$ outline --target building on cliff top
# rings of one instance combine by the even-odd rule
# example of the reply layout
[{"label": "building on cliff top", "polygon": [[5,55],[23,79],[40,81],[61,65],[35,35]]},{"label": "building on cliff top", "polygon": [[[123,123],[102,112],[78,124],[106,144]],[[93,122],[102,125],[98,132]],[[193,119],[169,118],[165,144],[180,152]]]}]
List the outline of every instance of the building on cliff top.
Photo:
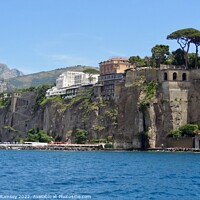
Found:
[{"label": "building on cliff top", "polygon": [[105,61],[103,61],[99,63],[100,71],[100,75],[98,79],[98,84],[96,84],[94,90],[95,96],[100,97],[100,96],[107,99],[111,99],[115,98],[115,87],[116,83],[123,80],[125,70],[126,70],[132,67],[131,64],[127,58],[115,57],[117,58],[112,58]]},{"label": "building on cliff top", "polygon": [[99,74],[93,74],[91,79],[90,77],[91,76],[87,73],[71,71],[67,71],[59,76],[56,80],[56,86],[55,86],[51,88],[46,91],[46,97],[56,96],[57,95],[61,95],[65,97],[66,98],[72,98],[76,96],[78,92],[79,88],[89,86],[87,85],[91,85],[91,86],[97,82]]}]

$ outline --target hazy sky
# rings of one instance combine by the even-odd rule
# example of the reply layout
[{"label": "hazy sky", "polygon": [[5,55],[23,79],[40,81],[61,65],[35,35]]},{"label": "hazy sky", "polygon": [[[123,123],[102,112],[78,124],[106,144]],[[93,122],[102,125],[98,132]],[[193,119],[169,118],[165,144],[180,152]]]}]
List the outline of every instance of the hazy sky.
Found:
[{"label": "hazy sky", "polygon": [[166,44],[170,46],[170,50],[175,50],[179,47],[176,41],[170,41],[166,40],[166,36],[170,33],[179,29],[192,27],[200,30],[200,0],[0,0],[0,63],[5,63],[11,68],[17,68],[26,73],[51,70],[58,68],[81,64],[84,65],[98,66],[99,62],[115,56],[128,57],[134,55],[138,55],[142,57],[146,55],[151,55],[151,48],[157,44]]}]

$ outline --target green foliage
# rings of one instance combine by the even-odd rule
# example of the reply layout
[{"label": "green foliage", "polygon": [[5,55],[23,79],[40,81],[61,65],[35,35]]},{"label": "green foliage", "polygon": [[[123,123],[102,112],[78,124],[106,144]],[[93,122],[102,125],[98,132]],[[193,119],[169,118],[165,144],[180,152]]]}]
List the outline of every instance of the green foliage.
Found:
[{"label": "green foliage", "polygon": [[[177,42],[180,46],[184,53],[185,65],[187,69],[188,67],[188,54],[191,42],[192,43],[194,43],[196,47],[196,61],[198,57],[198,47],[200,44],[200,33],[197,29],[191,28],[187,28],[185,29],[181,29],[174,32],[168,35],[167,38],[168,39],[176,40]],[[197,65],[197,62],[196,63]],[[196,68],[196,65],[195,66]]]},{"label": "green foliage", "polygon": [[151,50],[152,54],[153,66],[158,67],[160,67],[160,64],[165,64],[167,57],[168,54],[169,56],[169,47],[170,46],[161,44],[159,45],[155,45]]},{"label": "green foliage", "polygon": [[129,62],[133,65],[137,67],[141,67],[146,66],[145,60],[141,58],[139,57],[141,56],[132,56],[129,58]]},{"label": "green foliage", "polygon": [[17,132],[19,131],[14,128],[10,126],[4,126],[4,130],[5,129],[9,130],[7,131]]},{"label": "green foliage", "polygon": [[8,109],[10,107],[11,103],[11,98],[0,98],[0,108],[3,108]]},{"label": "green foliage", "polygon": [[176,130],[169,131],[171,132],[167,135],[170,137],[179,138],[177,137],[188,136],[193,136],[197,133],[195,131],[199,129],[198,125],[196,124],[186,124],[180,127]]},{"label": "green foliage", "polygon": [[141,100],[140,105],[140,110],[144,110],[149,107],[150,102],[153,97],[155,97],[157,88],[157,82],[153,81],[149,82],[146,82],[144,85],[143,92],[144,90],[145,95],[143,99]]},{"label": "green foliage", "polygon": [[46,103],[46,99],[45,94],[46,96],[46,91],[52,86],[45,84],[40,86],[39,85],[36,89],[35,87],[36,98],[36,102],[34,110],[36,111],[40,106],[41,105],[45,103]]},{"label": "green foliage", "polygon": [[30,128],[27,132],[27,135],[25,139],[24,140],[24,141],[35,142],[41,142],[48,143],[52,141],[53,140],[52,137],[49,136],[46,131],[37,129],[35,128],[31,129]]},{"label": "green foliage", "polygon": [[181,137],[181,133],[180,130],[171,130],[169,134],[167,135],[170,137],[177,138]]},{"label": "green foliage", "polygon": [[111,143],[106,143],[104,147],[107,148],[113,148],[113,144]]},{"label": "green foliage", "polygon": [[92,128],[93,128],[94,131],[100,132],[105,129],[105,127],[98,124],[94,124]]},{"label": "green foliage", "polygon": [[47,103],[49,101],[55,101],[59,102],[64,103],[64,101],[60,95],[55,95],[57,96],[47,97],[49,98],[44,97],[40,103],[39,104],[39,105],[43,105]]},{"label": "green foliage", "polygon": [[173,57],[172,62],[171,64],[173,65],[177,65],[181,66],[185,64],[184,51],[179,48],[180,49],[176,49],[178,50],[172,52],[172,59]]},{"label": "green foliage", "polygon": [[98,70],[94,68],[90,68],[83,70],[84,73],[93,74],[99,74],[99,70]]},{"label": "green foliage", "polygon": [[33,86],[32,86],[28,88],[26,88],[16,89],[15,92],[19,92],[23,93],[28,92],[32,92],[36,90],[37,88]]},{"label": "green foliage", "polygon": [[88,132],[86,130],[77,128],[75,134],[75,142],[78,144],[84,144],[86,142],[87,138],[87,136]]},{"label": "green foliage", "polygon": [[61,142],[62,140],[62,136],[56,135],[54,140],[56,141],[54,142]]},{"label": "green foliage", "polygon": [[112,106],[110,109],[105,111],[105,116],[107,119],[105,120],[110,120],[113,126],[116,127],[118,124],[117,120],[118,112],[117,106]]},{"label": "green foliage", "polygon": [[199,130],[197,129],[199,128],[197,124],[188,124],[184,125],[180,127],[179,128],[179,129],[181,133],[181,135],[185,135],[192,136],[196,133],[194,133],[195,130]]}]

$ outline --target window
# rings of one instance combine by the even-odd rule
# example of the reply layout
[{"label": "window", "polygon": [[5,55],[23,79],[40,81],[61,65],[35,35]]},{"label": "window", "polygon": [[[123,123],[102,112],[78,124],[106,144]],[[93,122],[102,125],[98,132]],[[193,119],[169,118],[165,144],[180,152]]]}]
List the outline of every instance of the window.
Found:
[{"label": "window", "polygon": [[173,74],[173,80],[177,80],[177,73],[175,71]]},{"label": "window", "polygon": [[184,73],[182,75],[182,81],[186,81],[187,79],[187,75],[188,74]]},{"label": "window", "polygon": [[168,79],[168,75],[166,71],[164,74],[164,81],[167,81]]}]

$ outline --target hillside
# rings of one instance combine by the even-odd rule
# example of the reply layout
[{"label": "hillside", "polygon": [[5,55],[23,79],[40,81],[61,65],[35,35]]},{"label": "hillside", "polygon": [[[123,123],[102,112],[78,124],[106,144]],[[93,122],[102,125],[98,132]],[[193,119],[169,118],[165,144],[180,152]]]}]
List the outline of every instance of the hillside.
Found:
[{"label": "hillside", "polygon": [[8,81],[9,84],[11,88],[27,88],[31,86],[36,86],[44,84],[49,84],[51,85],[55,83],[58,76],[64,72],[69,71],[82,71],[88,68],[95,68],[90,66],[85,66],[77,65],[77,66],[62,68],[50,71],[44,71],[32,74],[22,76],[18,77],[10,78]]}]

